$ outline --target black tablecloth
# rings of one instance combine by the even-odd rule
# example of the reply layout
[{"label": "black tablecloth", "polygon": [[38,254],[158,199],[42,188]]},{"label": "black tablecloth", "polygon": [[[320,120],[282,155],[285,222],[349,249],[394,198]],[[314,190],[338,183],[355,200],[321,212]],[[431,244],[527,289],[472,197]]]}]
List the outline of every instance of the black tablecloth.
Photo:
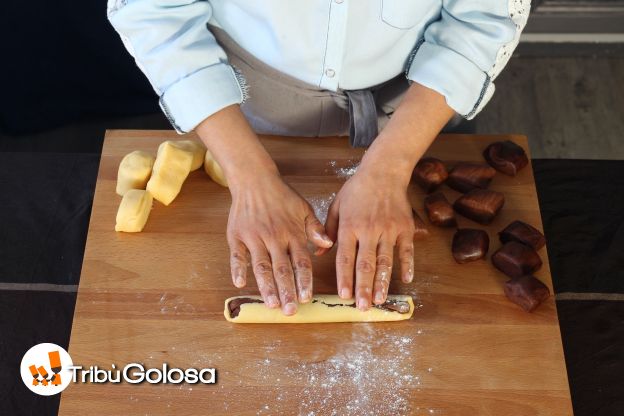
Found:
[{"label": "black tablecloth", "polygon": [[[0,415],[34,414],[41,415],[56,415],[60,397],[37,397],[24,387],[18,376],[19,363],[24,352],[38,342],[53,342],[66,347],[68,343],[88,224],[98,165],[101,139],[91,137],[90,153],[75,153],[61,145],[38,147],[55,151],[33,152],[32,143],[16,141],[0,142],[0,194],[3,202],[0,206],[0,396]],[[574,409],[577,416],[624,415],[624,245],[624,161],[535,160],[533,164],[552,271]],[[30,289],[23,284],[38,284]]]}]

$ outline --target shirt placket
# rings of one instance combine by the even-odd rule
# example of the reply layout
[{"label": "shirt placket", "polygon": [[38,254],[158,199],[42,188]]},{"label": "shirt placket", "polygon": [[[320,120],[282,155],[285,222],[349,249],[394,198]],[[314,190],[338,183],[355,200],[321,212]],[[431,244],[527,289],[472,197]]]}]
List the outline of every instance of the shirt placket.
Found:
[{"label": "shirt placket", "polygon": [[329,19],[325,52],[321,77],[318,87],[333,91],[338,89],[345,43],[348,9],[348,0],[331,0],[329,12]]}]

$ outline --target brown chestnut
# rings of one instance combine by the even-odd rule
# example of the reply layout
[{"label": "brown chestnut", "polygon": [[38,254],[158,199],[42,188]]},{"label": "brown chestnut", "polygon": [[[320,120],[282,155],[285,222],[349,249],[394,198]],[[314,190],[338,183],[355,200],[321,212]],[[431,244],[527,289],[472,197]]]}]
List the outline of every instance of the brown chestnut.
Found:
[{"label": "brown chestnut", "polygon": [[467,218],[484,225],[490,224],[503,206],[505,201],[503,194],[498,192],[484,189],[474,189],[457,199],[453,206],[456,211]]},{"label": "brown chestnut", "polygon": [[415,211],[417,210],[412,209],[412,210],[414,221],[415,230],[414,235],[415,238],[423,238],[429,235],[429,231],[424,222],[417,212]]},{"label": "brown chestnut", "polygon": [[465,193],[476,188],[484,189],[488,187],[492,179],[496,175],[496,170],[486,164],[480,163],[463,162],[456,165],[451,171],[448,176],[447,185],[458,192]]},{"label": "brown chestnut", "polygon": [[550,294],[549,288],[532,275],[526,275],[514,278],[513,278],[505,283],[504,288],[504,292],[508,299],[523,308],[526,312],[531,312],[544,301],[549,298]]},{"label": "brown chestnut", "polygon": [[482,259],[486,256],[489,248],[489,239],[488,235],[485,231],[477,229],[469,229],[458,229],[453,237],[452,248],[453,257],[457,263],[462,264]]},{"label": "brown chestnut", "polygon": [[510,241],[515,241],[529,246],[537,251],[544,246],[546,241],[544,235],[539,230],[528,224],[518,220],[511,223],[499,233],[499,238],[502,243],[506,243]]},{"label": "brown chestnut", "polygon": [[528,164],[528,158],[523,148],[510,140],[496,142],[491,144],[484,150],[483,155],[487,162],[495,169],[509,176],[514,176],[523,168]]},{"label": "brown chestnut", "polygon": [[533,273],[542,267],[542,261],[539,255],[530,247],[515,241],[511,241],[506,243],[492,255],[491,259],[494,266],[501,271],[510,277],[514,278]]},{"label": "brown chestnut", "polygon": [[424,208],[430,222],[435,225],[441,227],[455,227],[457,224],[454,209],[441,191],[427,196],[424,201]]},{"label": "brown chestnut", "polygon": [[417,184],[427,193],[434,191],[439,186],[448,178],[448,173],[443,162],[438,159],[430,157],[424,157],[418,162],[413,172],[412,177]]}]

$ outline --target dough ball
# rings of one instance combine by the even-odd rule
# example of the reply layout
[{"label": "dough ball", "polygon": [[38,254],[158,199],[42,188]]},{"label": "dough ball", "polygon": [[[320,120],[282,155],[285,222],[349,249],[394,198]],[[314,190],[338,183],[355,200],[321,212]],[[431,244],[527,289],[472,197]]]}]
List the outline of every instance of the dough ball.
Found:
[{"label": "dough ball", "polygon": [[222,169],[213,157],[210,151],[206,150],[204,164],[204,169],[206,173],[210,176],[213,181],[224,187],[228,187],[227,181],[224,174]]},{"label": "dough ball", "polygon": [[204,161],[204,156],[207,149],[201,142],[194,140],[183,140],[179,141],[167,141],[162,143],[159,147],[158,151],[159,153],[165,143],[169,143],[170,145],[180,149],[188,151],[193,154],[193,160],[191,166],[191,171],[195,171],[201,167]]},{"label": "dough ball", "polygon": [[157,200],[165,205],[169,205],[177,196],[181,189],[183,184],[191,170],[194,156],[191,151],[185,150],[178,146],[174,145],[172,141],[166,141],[160,145],[154,165],[152,174],[146,188],[152,195]]},{"label": "dough ball", "polygon": [[130,189],[145,189],[148,181],[151,175],[155,159],[151,154],[141,151],[133,151],[125,156],[122,160],[119,166],[117,180],[116,193],[122,196]]},{"label": "dough ball", "polygon": [[131,189],[125,193],[119,207],[116,218],[115,231],[130,232],[140,232],[144,228],[151,210],[153,200],[152,196],[148,191],[135,189]]}]

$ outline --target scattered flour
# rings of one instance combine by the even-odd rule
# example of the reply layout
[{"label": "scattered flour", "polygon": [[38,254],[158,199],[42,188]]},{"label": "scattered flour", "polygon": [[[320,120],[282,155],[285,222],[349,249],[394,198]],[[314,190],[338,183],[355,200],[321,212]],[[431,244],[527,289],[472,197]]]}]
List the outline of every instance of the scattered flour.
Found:
[{"label": "scattered flour", "polygon": [[333,193],[326,197],[312,197],[307,199],[313,209],[316,216],[323,225],[327,218],[328,211],[329,207],[334,199],[337,193]]},{"label": "scattered flour", "polygon": [[343,178],[347,179],[355,174],[359,166],[360,160],[348,160],[345,166],[339,167],[337,160],[330,160],[329,165],[333,171],[339,178]]},{"label": "scattered flour", "polygon": [[[364,323],[353,326],[350,340],[340,343],[337,350],[323,359],[306,362],[300,359],[277,362],[269,357],[247,364],[245,372],[262,381],[273,385],[273,396],[267,397],[267,401],[258,404],[257,415],[280,414],[292,414],[293,409],[282,407],[284,396],[292,400],[295,394],[295,401],[299,403],[298,415],[404,415],[413,414],[408,398],[410,390],[421,386],[421,377],[416,371],[416,352],[418,348],[416,339],[423,332],[413,333],[408,336],[391,331],[386,332],[375,324]],[[287,352],[286,345],[283,350],[267,345],[278,357]],[[290,386],[300,386],[299,390],[280,386],[281,379],[287,379]],[[272,355],[267,351],[267,357]]]}]

